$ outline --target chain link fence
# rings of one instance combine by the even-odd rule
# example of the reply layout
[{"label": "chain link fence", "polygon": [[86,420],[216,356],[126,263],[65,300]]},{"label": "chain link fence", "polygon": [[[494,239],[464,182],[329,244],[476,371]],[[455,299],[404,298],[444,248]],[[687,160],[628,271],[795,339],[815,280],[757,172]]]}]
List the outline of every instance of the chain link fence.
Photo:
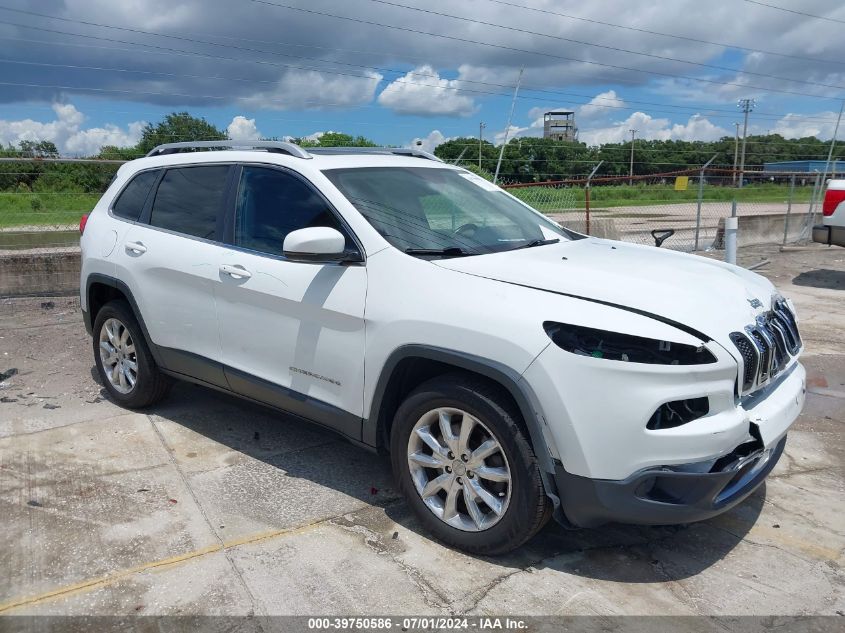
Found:
[{"label": "chain link fence", "polygon": [[[811,228],[820,215],[821,176],[817,174],[749,174],[751,182],[743,188],[732,187],[733,171],[693,169],[685,172],[635,177],[580,179],[538,183],[500,183],[507,191],[565,226],[581,233],[653,246],[661,235],[667,236],[661,247],[690,252],[723,248],[723,219],[734,214],[740,217],[740,244],[773,242],[792,243],[809,240]],[[0,296],[33,295],[76,292],[79,278],[79,222],[82,215],[89,212],[109,185],[122,160],[0,158]]]},{"label": "chain link fence", "polygon": [[507,191],[567,227],[594,236],[654,246],[662,236],[661,247],[688,252],[722,249],[724,218],[736,215],[741,218],[742,243],[797,243],[809,239],[811,226],[818,220],[819,177],[805,174],[766,174],[766,179],[752,182],[739,189],[723,183],[731,179],[723,169],[710,172],[692,172],[655,176],[584,179],[543,183],[501,183]]}]

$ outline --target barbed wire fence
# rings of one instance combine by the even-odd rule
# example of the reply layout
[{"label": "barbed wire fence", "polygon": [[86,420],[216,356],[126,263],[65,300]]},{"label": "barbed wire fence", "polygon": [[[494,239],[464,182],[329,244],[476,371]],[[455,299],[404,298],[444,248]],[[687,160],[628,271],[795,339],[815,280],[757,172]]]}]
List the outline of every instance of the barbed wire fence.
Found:
[{"label": "barbed wire fence", "polygon": [[[693,166],[686,170],[639,176],[608,176],[525,183],[501,181],[503,189],[570,229],[589,235],[654,246],[658,236],[671,234],[661,246],[690,253],[723,248],[723,219],[735,214],[741,218],[740,244],[759,242],[793,244],[807,241],[821,211],[822,175],[790,172],[744,172],[750,183],[744,188],[732,187],[737,175],[730,169],[706,169]],[[91,211],[125,160],[21,157],[0,157],[0,296],[75,292],[79,282],[79,223],[81,216]]]}]

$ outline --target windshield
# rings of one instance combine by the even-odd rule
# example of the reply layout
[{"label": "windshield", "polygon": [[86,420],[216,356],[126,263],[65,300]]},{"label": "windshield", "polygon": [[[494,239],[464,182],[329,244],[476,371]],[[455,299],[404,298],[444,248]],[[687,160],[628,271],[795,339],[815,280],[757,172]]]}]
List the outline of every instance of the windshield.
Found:
[{"label": "windshield", "polygon": [[568,238],[567,233],[556,224],[544,218],[482,178],[468,172],[438,168],[371,167],[327,170],[323,172],[380,234],[398,249],[415,255],[446,256],[476,255],[550,243]]}]

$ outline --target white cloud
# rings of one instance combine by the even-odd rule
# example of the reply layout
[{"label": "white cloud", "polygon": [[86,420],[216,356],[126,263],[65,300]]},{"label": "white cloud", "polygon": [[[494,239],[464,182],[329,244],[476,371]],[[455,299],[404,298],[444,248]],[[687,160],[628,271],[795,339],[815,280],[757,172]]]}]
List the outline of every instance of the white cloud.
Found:
[{"label": "white cloud", "polygon": [[444,79],[429,65],[422,65],[389,84],[378,97],[378,103],[400,114],[427,116],[467,116],[475,112],[477,108],[473,99],[455,90],[461,86],[461,81]]},{"label": "white cloud", "polygon": [[425,137],[419,138],[421,137],[414,138],[412,142],[408,145],[412,148],[418,148],[424,151],[430,152],[434,152],[436,147],[456,137],[447,137],[438,130],[433,130]]},{"label": "white cloud", "polygon": [[328,133],[333,133],[330,129],[329,131],[318,131],[308,135],[301,137],[305,140],[315,142],[319,141],[321,137]]},{"label": "white cloud", "polygon": [[[838,113],[834,112],[820,112],[822,113],[804,115],[798,114],[788,114],[771,126],[764,128],[758,124],[753,126],[754,133],[759,134],[769,132],[779,134],[786,138],[800,138],[814,136],[824,140],[830,140],[833,136]],[[844,129],[840,127],[838,138],[842,137]]]},{"label": "white cloud", "polygon": [[690,117],[686,123],[673,123],[667,118],[655,118],[643,112],[635,112],[623,121],[615,122],[609,125],[582,130],[579,135],[580,140],[590,145],[626,142],[630,137],[632,128],[637,130],[636,137],[640,139],[663,140],[693,140],[712,141],[731,134],[728,130],[714,124],[705,117],[696,114]]},{"label": "white cloud", "polygon": [[125,129],[112,123],[101,127],[82,128],[86,116],[70,104],[55,103],[52,107],[57,119],[45,123],[30,119],[16,120],[0,120],[0,143],[17,145],[22,140],[53,142],[61,153],[66,155],[87,156],[96,154],[103,145],[126,146],[135,145],[140,139],[145,123],[141,121],[131,122]]},{"label": "white cloud", "polygon": [[353,76],[324,74],[314,71],[297,71],[288,71],[276,83],[275,87],[269,91],[257,92],[241,101],[247,107],[258,109],[279,110],[342,108],[352,107],[366,104],[373,100],[376,89],[383,76],[376,72],[369,71],[360,76]]},{"label": "white cloud", "polygon": [[[520,127],[512,124],[508,130],[507,137],[508,140],[521,136],[542,136],[542,117],[540,117],[541,124],[539,128],[539,131],[534,128],[537,127],[533,124],[527,127]],[[505,129],[494,133],[493,143],[497,145],[501,144],[505,138]]]},{"label": "white cloud", "polygon": [[258,140],[262,138],[262,135],[256,126],[255,119],[247,119],[246,117],[238,115],[233,118],[227,129],[227,134],[230,139],[237,140]]}]

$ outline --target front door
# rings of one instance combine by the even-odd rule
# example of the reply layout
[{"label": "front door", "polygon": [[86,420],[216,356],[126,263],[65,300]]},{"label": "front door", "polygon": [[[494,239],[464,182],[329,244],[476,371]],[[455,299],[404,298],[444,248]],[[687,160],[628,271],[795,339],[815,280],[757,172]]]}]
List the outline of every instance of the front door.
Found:
[{"label": "front door", "polygon": [[223,361],[229,386],[237,392],[319,422],[360,440],[363,405],[364,354],[364,312],[367,282],[366,269],[363,265],[288,261],[282,254],[283,241],[288,232],[306,227],[331,226],[347,236],[347,248],[358,248],[326,199],[300,176],[278,168],[243,166],[239,179],[233,223],[228,231],[230,246],[222,250],[218,264],[217,308]]}]

